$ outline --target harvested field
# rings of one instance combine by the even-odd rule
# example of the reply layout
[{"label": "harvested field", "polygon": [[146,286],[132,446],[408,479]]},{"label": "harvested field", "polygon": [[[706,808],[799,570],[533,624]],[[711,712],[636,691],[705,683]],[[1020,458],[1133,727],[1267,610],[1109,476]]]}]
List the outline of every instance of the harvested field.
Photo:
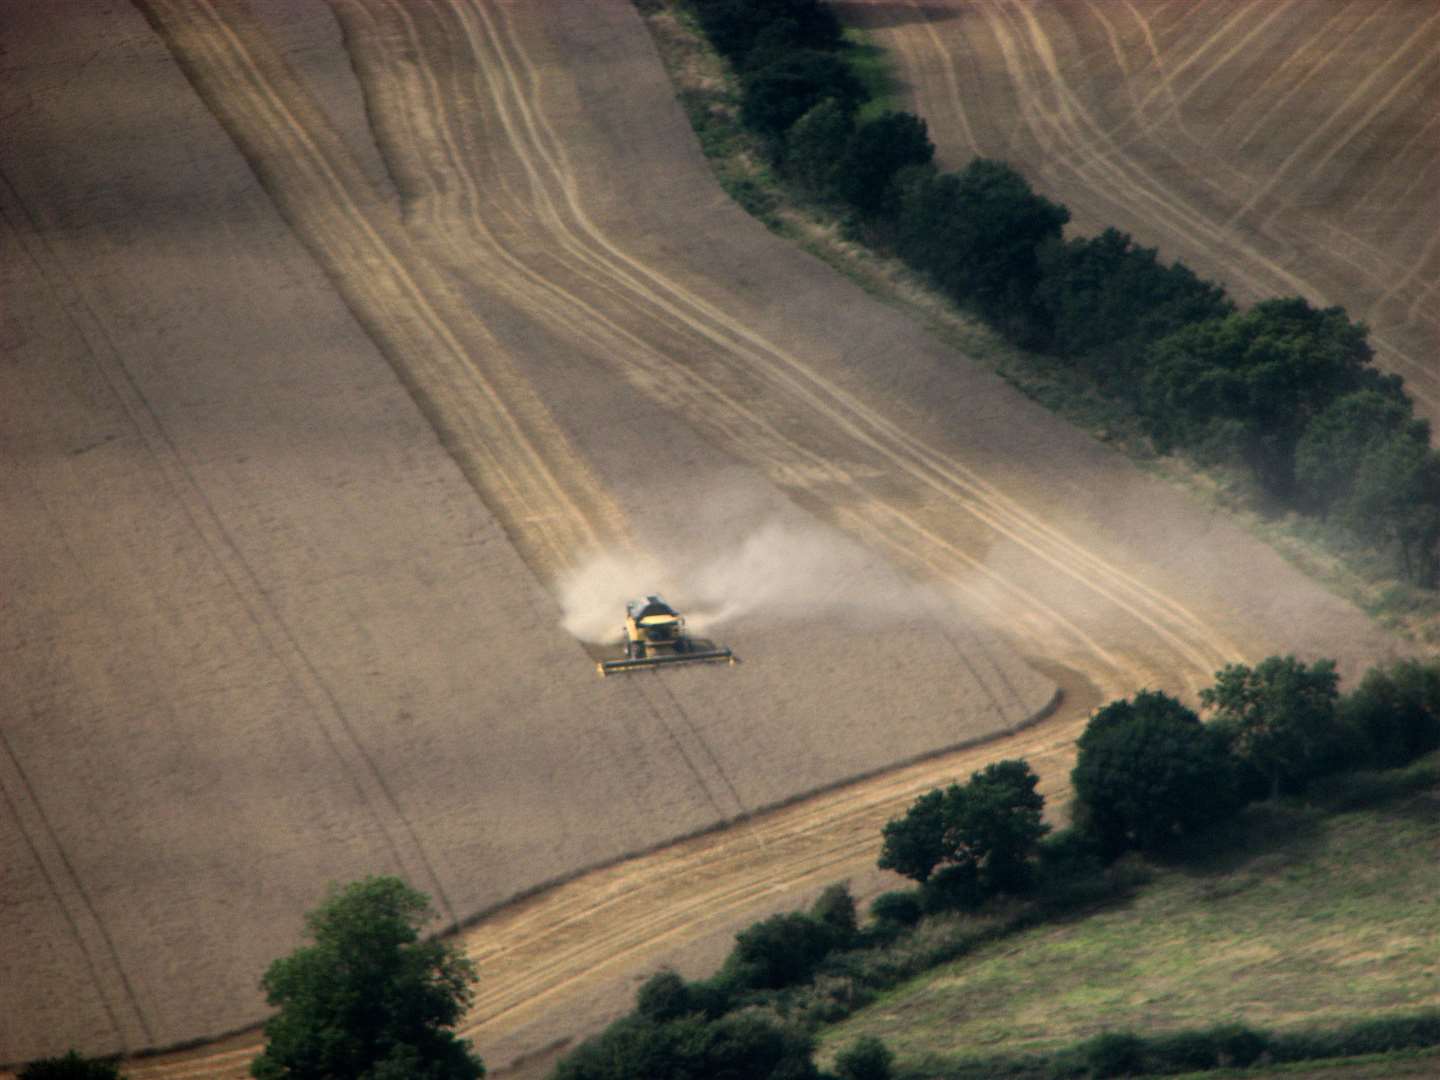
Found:
[{"label": "harvested field", "polygon": [[[1271,552],[1062,424],[745,216],[714,186],[636,12],[621,0],[556,4],[145,0],[135,9],[89,0],[34,5],[0,4],[7,138],[0,148],[0,271],[5,274],[3,638],[5,891],[0,906],[0,1060],[162,1045],[252,1023],[264,1014],[256,980],[331,880],[398,872],[434,897],[446,923],[463,922],[537,886],[861,775],[1012,728],[1044,709],[1060,679],[1097,697],[1153,685],[1190,693],[1224,661],[1282,650],[1338,657],[1349,673],[1394,647],[1356,612],[1300,578]],[[611,991],[663,962],[713,957],[734,927],[872,861],[876,819],[947,769],[975,768],[991,752],[1035,754],[1056,793],[1081,706],[1056,725],[823,797],[543,892],[467,932],[485,993],[467,1026],[493,1066],[527,1056],[624,1006]],[[650,559],[677,602],[694,602],[745,663],[598,681],[585,648],[559,626],[579,582],[641,573]],[[236,1050],[133,1065],[133,1076],[243,1074],[250,1042]]]},{"label": "harvested field", "polygon": [[1440,9],[1425,0],[1127,0],[1107,3],[1046,0],[835,0],[843,19],[868,30],[895,61],[912,110],[925,117],[946,168],[981,155],[1011,161],[1043,193],[1070,206],[1073,232],[1092,233],[1110,224],[1227,288],[1241,302],[1297,293],[1318,303],[1339,305],[1370,326],[1378,363],[1404,377],[1423,414],[1440,422],[1440,321],[1435,298],[1440,266]]}]

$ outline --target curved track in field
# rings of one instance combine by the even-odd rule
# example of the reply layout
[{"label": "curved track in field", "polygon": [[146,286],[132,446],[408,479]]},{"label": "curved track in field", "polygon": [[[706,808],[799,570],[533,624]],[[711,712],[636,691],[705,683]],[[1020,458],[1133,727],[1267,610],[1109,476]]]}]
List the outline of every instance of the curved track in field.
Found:
[{"label": "curved track in field", "polygon": [[1424,415],[1440,420],[1440,318],[1435,301],[1440,269],[1440,9],[1416,0],[1213,0],[1209,2],[1020,0],[838,0],[842,17],[868,29],[895,56],[914,111],[926,118],[945,165],[956,168],[975,155],[1011,160],[1042,192],[1067,204],[1084,232],[1111,224],[1224,285],[1243,302],[1292,293],[1342,307],[1370,326],[1379,364],[1404,376]]},{"label": "curved track in field", "polygon": [[[717,957],[735,928],[845,875],[874,892],[878,827],[918,793],[1002,755],[1029,757],[1051,796],[1063,794],[1071,742],[1097,700],[1150,685],[1190,694],[1223,663],[1285,648],[1340,657],[1349,670],[1388,647],[1359,614],[1312,588],[1271,553],[1065,427],[824,268],[764,233],[714,188],[637,15],[624,0],[516,4],[497,0],[334,0],[381,155],[400,193],[399,207],[381,196],[247,4],[217,0],[140,0],[140,6],[298,235],[383,351],[532,571],[554,584],[587,549],[623,546],[644,529],[651,482],[679,505],[707,498],[668,475],[665,455],[696,442],[957,602],[1068,691],[1050,722],[841,788],[581,876],[489,915],[461,937],[481,971],[479,998],[464,1026],[490,1064],[538,1068],[549,1047],[622,1011],[632,983],[665,962],[698,969]],[[196,1051],[129,1063],[134,1077],[244,1076],[256,1034]],[[744,816],[746,781],[710,758],[716,817]],[[694,724],[669,681],[634,685],[678,730]]]}]

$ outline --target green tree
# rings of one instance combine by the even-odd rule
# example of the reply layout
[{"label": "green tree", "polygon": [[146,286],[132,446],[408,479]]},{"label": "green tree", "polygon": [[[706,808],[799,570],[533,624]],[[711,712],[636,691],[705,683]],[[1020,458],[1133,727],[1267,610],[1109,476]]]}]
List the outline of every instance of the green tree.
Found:
[{"label": "green tree", "polygon": [[691,6],[705,34],[717,51],[737,64],[744,63],[752,51],[762,46],[768,51],[804,49],[832,50],[840,46],[842,39],[841,27],[832,10],[818,0],[766,0],[765,4],[751,0],[691,0]]},{"label": "green tree", "polygon": [[1385,440],[1372,445],[1361,455],[1350,492],[1338,508],[1340,522],[1357,536],[1381,548],[1394,550],[1403,577],[1425,588],[1435,587],[1440,571],[1436,550],[1440,547],[1440,459],[1420,434],[1404,429]]},{"label": "green tree", "polygon": [[1411,660],[1369,669],[1354,691],[1340,700],[1340,715],[1345,725],[1363,737],[1370,755],[1370,763],[1382,768],[1398,767],[1440,747],[1440,662]]},{"label": "green tree", "polygon": [[1077,819],[1109,856],[1131,849],[1153,851],[1177,835],[1196,830],[1231,815],[1238,807],[1233,767],[1222,735],[1205,727],[1193,711],[1163,692],[1144,690],[1132,700],[1115,700],[1095,713],[1077,743],[1078,752],[1072,778],[1077,804]]},{"label": "green tree", "polygon": [[982,895],[1021,889],[1028,884],[1030,861],[1041,838],[1050,830],[1042,819],[1044,799],[1035,789],[1038,779],[1025,761],[1011,760],[992,764],[972,775],[969,783],[923,794],[903,817],[886,824],[879,867],[894,870],[925,884],[940,865],[944,876],[955,887],[973,882]]},{"label": "green tree", "polygon": [[1200,278],[1178,262],[1166,268],[1158,261],[1155,249],[1136,246],[1129,235],[1109,227],[1098,236],[1049,243],[1040,250],[1042,280],[1036,290],[1037,305],[1044,318],[1049,350],[1079,361],[1079,366],[1116,392],[1134,401],[1144,350],[1154,342],[1189,325],[1233,313],[1234,307],[1221,287]]},{"label": "green tree", "polygon": [[887,112],[879,117],[862,123],[854,132],[845,149],[835,186],[839,194],[866,217],[893,216],[898,210],[898,195],[893,191],[892,180],[901,169],[927,164],[932,160],[935,148],[929,137],[924,119],[905,112]]},{"label": "green tree", "polygon": [[827,98],[807,111],[791,128],[786,140],[785,171],[790,178],[821,198],[833,195],[845,151],[855,126],[853,112],[846,109],[833,99]]},{"label": "green tree", "polygon": [[882,1041],[873,1036],[860,1036],[851,1046],[837,1054],[835,1064],[836,1073],[840,1080],[891,1080],[894,1056]]},{"label": "green tree", "polygon": [[124,1080],[115,1059],[92,1059],[84,1057],[72,1049],[65,1056],[40,1059],[31,1062],[19,1071],[18,1080]]},{"label": "green tree", "polygon": [[837,929],[803,912],[789,912],[774,915],[751,925],[736,935],[736,944],[724,966],[724,975],[734,984],[753,989],[778,989],[807,982],[822,961],[834,950],[847,944]]},{"label": "green tree", "polygon": [[1365,457],[1377,447],[1403,431],[1426,445],[1429,441],[1429,422],[1412,419],[1412,402],[1396,387],[1390,392],[1375,389],[1363,390],[1342,396],[1317,415],[1307,426],[1299,440],[1296,451],[1296,491],[1306,508],[1323,516],[1335,505],[1345,503],[1353,491],[1357,474]]},{"label": "green tree", "polygon": [[661,971],[646,981],[637,993],[636,1013],[657,1022],[666,1022],[696,1011],[689,988],[683,978],[673,971]]},{"label": "green tree", "polygon": [[378,1080],[473,1080],[485,1075],[483,1064],[451,1030],[473,997],[474,967],[452,945],[420,939],[420,929],[433,915],[426,897],[394,877],[375,877],[332,890],[324,902],[305,918],[312,943],[271,964],[262,981],[268,1002],[279,1010],[265,1025],[266,1048],[252,1063],[250,1073],[260,1080],[330,1080],[337,1077]]},{"label": "green tree", "polygon": [[782,55],[770,63],[746,73],[741,79],[742,91],[741,119],[745,126],[777,141],[805,114],[825,99],[834,100],[842,111],[852,114],[867,95],[864,87],[843,60],[831,53],[808,50],[802,50]]},{"label": "green tree", "polygon": [[1201,691],[1201,705],[1214,713],[1216,725],[1230,742],[1231,753],[1242,766],[1261,780],[1272,798],[1284,791],[1301,791],[1308,780],[1332,767],[1343,735],[1337,720],[1338,676],[1332,660],[1318,660],[1307,667],[1292,656],[1271,656],[1252,669],[1244,664],[1230,664],[1217,674],[1215,686]]},{"label": "green tree", "polygon": [[883,844],[878,863],[879,869],[888,869],[923,884],[946,856],[945,842],[944,793],[937,788],[918,797],[903,817],[889,821],[882,829]]},{"label": "green tree", "polygon": [[1003,162],[977,158],[958,174],[933,174],[914,169],[899,197],[896,237],[897,250],[907,262],[931,276],[941,288],[959,300],[973,303],[1012,337],[1023,336],[1033,319],[1033,293],[1040,279],[1038,251],[1044,243],[1058,239],[1070,213],[1065,207],[1036,194],[1020,174]]},{"label": "green tree", "polygon": [[1315,309],[1301,297],[1265,301],[1246,311],[1192,325],[1160,340],[1146,354],[1148,372],[1142,388],[1141,405],[1159,442],[1193,449],[1221,446],[1251,467],[1267,490],[1286,496],[1293,490],[1296,445],[1309,423],[1341,396],[1363,389],[1385,390],[1392,382],[1369,367],[1371,356],[1365,325],[1350,322],[1341,308]]}]

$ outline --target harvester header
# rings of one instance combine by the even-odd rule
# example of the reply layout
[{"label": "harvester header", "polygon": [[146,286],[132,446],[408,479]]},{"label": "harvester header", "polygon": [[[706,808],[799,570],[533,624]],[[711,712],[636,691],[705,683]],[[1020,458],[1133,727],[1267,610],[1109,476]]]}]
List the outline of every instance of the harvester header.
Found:
[{"label": "harvester header", "polygon": [[683,617],[660,597],[654,594],[627,603],[624,627],[625,657],[601,662],[596,666],[603,677],[611,672],[663,666],[668,664],[716,661],[736,663],[732,651],[691,637],[687,631]]}]

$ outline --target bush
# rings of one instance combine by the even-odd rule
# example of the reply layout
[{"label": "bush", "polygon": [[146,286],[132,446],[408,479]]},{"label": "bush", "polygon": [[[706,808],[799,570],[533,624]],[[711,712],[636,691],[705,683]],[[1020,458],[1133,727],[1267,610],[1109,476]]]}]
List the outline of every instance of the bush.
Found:
[{"label": "bush", "polygon": [[858,929],[858,923],[855,904],[847,883],[837,883],[829,886],[823,891],[811,907],[810,916],[823,926],[829,928],[833,935],[832,949],[845,949],[855,941]]},{"label": "bush", "polygon": [[879,1039],[872,1036],[861,1036],[848,1048],[837,1055],[835,1065],[839,1080],[890,1080],[893,1064],[893,1055]]},{"label": "bush", "polygon": [[674,971],[662,971],[653,976],[643,984],[637,994],[636,1013],[651,1020],[662,1023],[695,1011],[687,983]]},{"label": "bush", "polygon": [[18,1072],[18,1080],[122,1080],[122,1075],[114,1059],[88,1059],[72,1049],[65,1056],[41,1059],[31,1062]]},{"label": "bush", "polygon": [[552,1080],[633,1080],[639,1076],[651,1080],[693,1080],[698,1077],[743,1077],[758,1080],[811,1080],[819,1075],[810,1059],[814,1046],[806,1035],[778,1026],[758,1016],[731,1016],[712,1021],[693,1015],[662,1024],[633,1014],[611,1025],[600,1035],[588,1040],[560,1061],[552,1075]]},{"label": "bush", "polygon": [[885,892],[872,901],[870,908],[870,916],[877,921],[894,923],[900,926],[913,926],[919,921],[923,913],[923,906],[918,889]]},{"label": "bush", "polygon": [[849,943],[841,931],[805,913],[793,912],[778,914],[756,923],[737,934],[735,947],[726,962],[723,973],[734,986],[749,989],[780,989],[807,981],[830,952]]},{"label": "bush", "polygon": [[1085,1042],[1080,1049],[1080,1055],[1087,1067],[1091,1076],[1099,1078],[1131,1076],[1140,1075],[1146,1071],[1146,1042],[1138,1036],[1128,1033],[1102,1033]]}]

